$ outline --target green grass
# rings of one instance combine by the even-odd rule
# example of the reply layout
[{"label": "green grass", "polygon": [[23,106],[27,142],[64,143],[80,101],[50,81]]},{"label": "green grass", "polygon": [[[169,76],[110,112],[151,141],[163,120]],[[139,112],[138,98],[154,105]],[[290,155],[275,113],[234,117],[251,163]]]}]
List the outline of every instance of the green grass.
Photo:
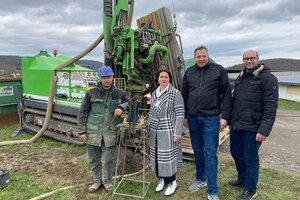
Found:
[{"label": "green grass", "polygon": [[[78,153],[83,152],[83,148],[75,145],[58,142],[54,140],[49,139],[46,137],[41,137],[34,143],[39,145],[32,145],[31,147],[31,151],[32,149],[33,153],[40,152],[41,150],[43,151],[50,148],[54,149],[58,149],[59,148],[63,150],[61,151],[69,151],[76,152]],[[34,135],[30,134],[23,134],[16,136],[14,134],[15,130],[19,129],[18,128],[18,124],[13,124],[15,125],[6,126],[0,129],[0,141],[10,141],[25,140],[29,139]],[[1,150],[6,150],[12,151],[17,150],[24,147],[21,145],[9,145],[0,147]],[[25,146],[28,145],[29,144],[25,144]]]},{"label": "green grass", "polygon": [[[261,168],[260,179],[258,187],[258,193],[257,200],[275,200],[296,199],[296,197],[300,195],[300,177],[286,172],[267,168]],[[187,186],[193,182],[194,178],[194,171],[195,169],[194,162],[186,161],[188,162],[184,162],[184,167],[178,172],[177,176],[178,188],[175,194],[169,199],[179,200],[183,200],[206,199],[206,189],[201,189],[197,192],[191,193],[187,191]],[[223,200],[230,200],[235,199],[242,191],[242,189],[235,189],[227,185],[227,180],[234,178],[236,174],[233,161],[223,154],[219,156],[219,198]],[[50,199],[65,199],[63,198],[72,199],[99,199],[104,200],[113,198],[111,193],[108,194],[102,190],[93,194],[87,194],[86,188],[82,188],[75,190],[70,190],[61,192]],[[150,181],[150,185],[145,199],[163,200],[167,198],[163,194],[163,192],[157,193],[154,191],[157,183],[157,179],[151,172],[147,172],[146,181]],[[122,188],[117,192],[129,195],[135,195],[142,196],[142,186],[138,185],[134,182],[126,181]],[[133,199],[126,196],[119,195],[115,195],[116,199],[126,200],[129,199]],[[141,180],[141,176],[132,178],[130,179]],[[73,198],[66,198],[71,196]]]},{"label": "green grass", "polygon": [[298,103],[294,101],[286,100],[283,99],[279,99],[278,104],[278,108],[284,110],[300,110],[300,103]]},{"label": "green grass", "polygon": [[[29,199],[47,192],[74,184],[71,180],[62,178],[58,175],[51,173],[47,171],[43,172],[36,171],[25,168],[16,170],[12,169],[10,173],[10,179],[11,181],[7,187],[0,191],[0,200],[5,199],[18,200]],[[300,176],[284,171],[268,168],[261,167],[258,188],[258,193],[257,200],[274,200],[297,199],[300,195]],[[39,163],[38,161],[45,158],[39,156],[49,155],[54,153],[61,152],[60,158],[58,158],[63,173],[67,173],[69,170],[62,167],[71,161],[64,157],[70,155],[78,156],[85,153],[85,148],[67,144],[51,140],[43,137],[35,143],[31,145],[19,145],[0,147],[0,161],[2,153],[11,153],[24,151],[24,156],[30,155],[34,162]],[[219,174],[218,178],[219,188],[219,198],[223,200],[231,200],[236,198],[242,191],[242,189],[236,189],[228,186],[228,180],[236,178],[236,173],[233,160],[230,155],[223,153],[219,153]],[[187,190],[188,185],[194,181],[195,169],[195,164],[191,161],[185,161],[183,168],[177,173],[178,191],[169,199],[180,200],[206,199],[206,188],[190,194]],[[62,191],[57,193],[48,199],[55,200],[59,199],[63,200],[70,199],[99,199],[103,200],[110,199],[133,199],[125,196],[116,196],[113,198],[111,193],[106,193],[103,189],[93,194],[89,194],[86,187],[79,188]],[[157,193],[154,191],[157,183],[157,179],[151,171],[147,171],[146,178],[150,183],[146,198],[158,200],[167,199],[162,193]],[[13,126],[1,127],[0,134],[0,141],[15,139],[28,139],[33,135],[23,135],[16,137],[12,137],[11,134],[18,127],[14,124]],[[134,183],[126,182],[124,187],[120,189],[122,193],[131,194],[137,194],[141,195],[141,186]],[[75,173],[80,173],[89,180],[91,176],[88,166],[87,161],[81,160],[75,167]],[[141,180],[141,176],[136,177],[132,177],[132,179]]]},{"label": "green grass", "polygon": [[24,170],[19,171],[14,173],[11,173],[10,178],[10,182],[6,188],[1,191],[0,195],[0,199],[28,199],[37,196],[41,193],[44,193],[49,192],[49,188],[46,186],[41,187],[35,180],[35,175],[31,172]]}]

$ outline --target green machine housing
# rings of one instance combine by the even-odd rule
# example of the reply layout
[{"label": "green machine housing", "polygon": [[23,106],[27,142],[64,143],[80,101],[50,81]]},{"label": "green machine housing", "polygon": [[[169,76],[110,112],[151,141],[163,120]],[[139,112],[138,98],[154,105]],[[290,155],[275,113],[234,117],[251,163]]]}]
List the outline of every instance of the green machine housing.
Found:
[{"label": "green machine housing", "polygon": [[[47,52],[42,52],[37,55],[32,57],[28,56],[22,58],[22,75],[23,95],[25,98],[41,100],[48,101],[48,98],[52,74],[56,67],[70,59],[69,57],[65,56],[51,57]],[[97,72],[75,64],[66,67],[62,70],[55,70],[56,77],[55,92],[55,96],[54,101],[56,104],[70,106],[75,107],[79,107],[83,97],[86,91],[97,84],[98,79]]]},{"label": "green machine housing", "polygon": [[22,127],[36,132],[43,126],[45,119],[45,115],[47,107],[49,93],[52,74],[55,73],[55,93],[52,117],[48,127],[49,131],[46,131],[44,135],[48,136],[55,139],[71,143],[82,144],[78,139],[79,135],[77,133],[77,122],[76,117],[83,98],[87,90],[97,85],[98,79],[98,72],[75,64],[74,63],[66,67],[62,70],[56,70],[54,69],[71,58],[61,55],[62,56],[53,57],[46,52],[41,52],[35,56],[26,56],[22,57],[22,110],[21,115],[22,123]]}]

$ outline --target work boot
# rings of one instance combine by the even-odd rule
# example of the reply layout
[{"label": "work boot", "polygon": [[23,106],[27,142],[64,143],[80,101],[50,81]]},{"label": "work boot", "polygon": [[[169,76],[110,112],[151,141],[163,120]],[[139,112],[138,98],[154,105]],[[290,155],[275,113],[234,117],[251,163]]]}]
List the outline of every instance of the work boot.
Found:
[{"label": "work boot", "polygon": [[110,184],[104,184],[104,187],[107,192],[111,192],[113,190],[113,186],[110,182]]},{"label": "work boot", "polygon": [[231,186],[234,187],[238,187],[242,188],[245,186],[237,180],[231,180],[227,183]]},{"label": "work boot", "polygon": [[90,193],[94,193],[95,192],[100,188],[101,184],[102,183],[94,183],[88,188],[88,192]]}]

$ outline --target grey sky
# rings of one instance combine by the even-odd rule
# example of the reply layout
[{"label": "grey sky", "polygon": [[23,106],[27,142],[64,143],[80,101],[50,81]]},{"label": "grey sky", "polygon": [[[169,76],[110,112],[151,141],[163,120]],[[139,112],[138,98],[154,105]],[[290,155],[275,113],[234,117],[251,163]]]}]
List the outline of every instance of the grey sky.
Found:
[{"label": "grey sky", "polygon": [[[254,0],[250,1],[242,0],[213,0],[209,1],[199,0],[135,0],[135,11],[134,20],[164,6],[169,8],[176,13],[177,31],[182,38],[185,59],[193,57],[193,51],[196,46],[203,44],[208,47],[210,56],[225,67],[241,63],[241,54],[248,49],[257,49],[261,59],[276,58],[295,58],[300,59],[300,7],[298,1],[294,0]],[[71,57],[77,55],[92,43],[102,32],[102,6],[103,0],[24,0],[0,0],[0,55],[36,55],[41,49],[51,52],[56,48],[60,53]],[[103,61],[103,44],[84,58]]]}]

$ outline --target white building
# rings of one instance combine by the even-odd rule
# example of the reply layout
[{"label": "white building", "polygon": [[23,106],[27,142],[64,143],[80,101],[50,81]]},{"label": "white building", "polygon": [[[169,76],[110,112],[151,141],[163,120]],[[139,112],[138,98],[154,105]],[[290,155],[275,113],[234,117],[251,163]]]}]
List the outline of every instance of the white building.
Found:
[{"label": "white building", "polygon": [[[298,71],[291,71],[289,72],[271,72],[278,78],[279,88],[279,98],[288,100],[300,102],[300,72]],[[233,74],[228,74],[231,82],[233,82],[236,78],[239,75],[235,73]]]},{"label": "white building", "polygon": [[279,98],[295,101],[300,102],[300,72],[274,72],[273,74],[278,78],[279,86]]}]

